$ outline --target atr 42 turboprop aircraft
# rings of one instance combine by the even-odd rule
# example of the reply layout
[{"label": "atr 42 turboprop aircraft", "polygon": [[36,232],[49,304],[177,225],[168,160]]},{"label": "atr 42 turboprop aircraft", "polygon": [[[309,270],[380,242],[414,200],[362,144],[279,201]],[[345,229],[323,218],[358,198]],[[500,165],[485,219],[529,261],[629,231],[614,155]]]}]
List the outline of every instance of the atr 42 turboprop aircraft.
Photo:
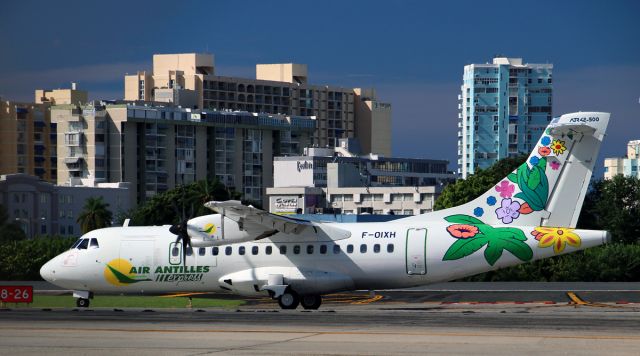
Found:
[{"label": "atr 42 turboprop aircraft", "polygon": [[555,118],[544,131],[526,162],[477,199],[457,207],[381,223],[341,223],[315,222],[274,215],[234,201],[208,202],[205,206],[219,213],[195,218],[173,226],[117,227],[94,230],[82,236],[70,249],[45,264],[40,271],[43,278],[56,285],[74,291],[78,306],[86,307],[94,293],[156,294],[174,292],[204,292],[229,291],[243,295],[268,295],[277,300],[281,308],[294,309],[300,304],[307,309],[318,309],[322,295],[342,291],[404,288],[451,280],[484,272],[604,244],[609,240],[609,232],[575,229],[597,155],[611,114],[599,112],[577,112]]}]

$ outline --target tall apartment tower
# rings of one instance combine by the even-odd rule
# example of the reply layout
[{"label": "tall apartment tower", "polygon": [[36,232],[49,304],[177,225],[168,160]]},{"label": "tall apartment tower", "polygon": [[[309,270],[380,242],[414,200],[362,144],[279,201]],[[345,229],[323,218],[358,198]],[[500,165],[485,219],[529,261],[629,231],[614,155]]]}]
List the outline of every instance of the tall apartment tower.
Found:
[{"label": "tall apartment tower", "polygon": [[125,100],[167,102],[184,107],[214,110],[244,111],[260,113],[307,116],[315,116],[318,124],[313,135],[313,144],[322,147],[335,147],[340,138],[358,138],[363,152],[391,156],[391,105],[377,101],[374,89],[347,88],[334,86],[308,84],[307,64],[286,63],[272,64],[256,64],[256,79],[220,76],[215,73],[214,55],[197,53],[180,54],[154,54],[153,59],[153,72],[141,72],[125,76]]},{"label": "tall apartment tower", "polygon": [[552,64],[523,64],[522,58],[495,57],[491,64],[471,64],[464,67],[463,83],[459,97],[458,136],[458,172],[463,179],[477,170],[487,168],[500,159],[525,153],[529,153],[541,134],[552,118]]}]

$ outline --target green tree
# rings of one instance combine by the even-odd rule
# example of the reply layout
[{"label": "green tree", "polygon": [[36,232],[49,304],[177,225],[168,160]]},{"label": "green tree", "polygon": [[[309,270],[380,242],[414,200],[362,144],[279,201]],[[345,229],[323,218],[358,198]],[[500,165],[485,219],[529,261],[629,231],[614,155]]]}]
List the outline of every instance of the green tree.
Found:
[{"label": "green tree", "polygon": [[612,233],[613,242],[634,243],[640,242],[640,179],[633,177],[626,177],[619,175],[610,180],[603,180],[594,182],[585,200],[578,224],[580,228],[606,230]]},{"label": "green tree", "polygon": [[9,215],[4,206],[0,204],[0,242],[15,241],[27,239],[25,233],[15,221],[9,221]]},{"label": "green tree", "polygon": [[90,197],[86,200],[82,211],[77,218],[77,223],[79,223],[83,234],[93,230],[110,226],[113,216],[112,212],[108,210],[109,204],[104,202],[102,197]]},{"label": "green tree", "polygon": [[[203,206],[205,202],[213,200],[223,201],[230,199],[237,199],[239,194],[229,190],[221,183],[217,181],[198,181],[187,185],[174,188],[163,193],[157,194],[145,202],[129,212],[132,225],[153,225],[174,224],[179,223],[184,208],[185,215],[195,217],[210,214],[213,212]],[[126,215],[121,215],[119,224],[126,218]]]},{"label": "green tree", "polygon": [[490,189],[519,166],[526,161],[527,157],[525,154],[517,157],[501,159],[487,169],[478,171],[472,175],[463,180],[461,179],[452,184],[447,185],[442,193],[437,199],[434,206],[435,210],[439,210],[464,204],[478,197]]}]

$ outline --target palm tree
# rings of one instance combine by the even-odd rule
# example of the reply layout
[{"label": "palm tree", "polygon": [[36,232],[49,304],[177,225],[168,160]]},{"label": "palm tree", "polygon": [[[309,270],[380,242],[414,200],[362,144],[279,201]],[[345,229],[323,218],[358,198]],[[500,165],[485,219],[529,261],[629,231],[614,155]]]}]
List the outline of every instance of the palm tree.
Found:
[{"label": "palm tree", "polygon": [[102,197],[89,197],[86,201],[82,211],[77,219],[77,223],[79,223],[83,234],[96,229],[111,226],[112,212],[107,209],[109,205],[108,203],[104,203]]}]

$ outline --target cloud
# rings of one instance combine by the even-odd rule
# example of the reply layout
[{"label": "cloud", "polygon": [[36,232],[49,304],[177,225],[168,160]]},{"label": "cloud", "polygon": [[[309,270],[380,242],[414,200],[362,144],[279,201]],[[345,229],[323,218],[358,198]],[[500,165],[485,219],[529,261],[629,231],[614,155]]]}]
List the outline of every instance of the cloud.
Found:
[{"label": "cloud", "polygon": [[79,89],[88,90],[93,98],[92,90],[107,86],[112,88],[116,86],[120,87],[119,99],[123,97],[124,76],[127,72],[131,74],[150,68],[150,62],[121,62],[110,64],[97,64],[75,67],[59,68],[40,70],[0,73],[1,80],[0,85],[0,95],[11,100],[32,101],[35,89],[54,88],[70,88],[70,82],[78,82]]}]

